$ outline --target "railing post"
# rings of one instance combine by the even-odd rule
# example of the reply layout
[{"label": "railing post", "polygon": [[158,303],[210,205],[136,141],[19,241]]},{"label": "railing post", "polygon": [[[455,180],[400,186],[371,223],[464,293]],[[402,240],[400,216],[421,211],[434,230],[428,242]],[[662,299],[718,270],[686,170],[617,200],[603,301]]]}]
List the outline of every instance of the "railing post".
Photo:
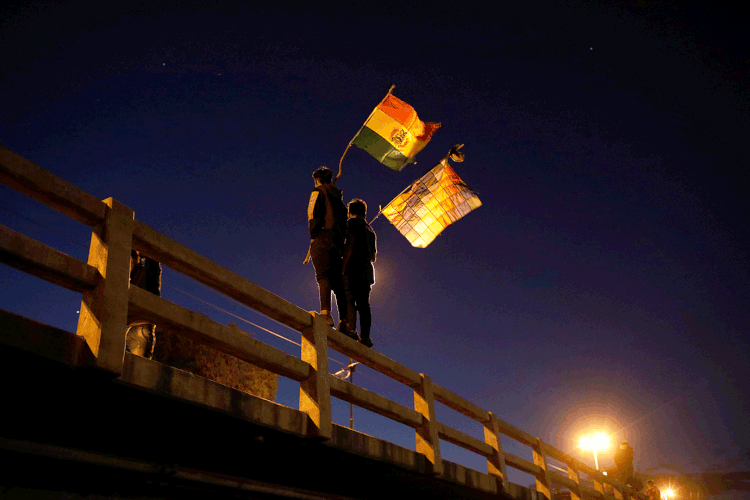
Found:
[{"label": "railing post", "polygon": [[613,491],[615,500],[623,500],[624,494],[623,496],[623,491],[619,486],[615,485],[613,485]]},{"label": "railing post", "polygon": [[568,464],[567,467],[568,474],[568,478],[575,482],[575,487],[570,488],[571,500],[582,500],[582,492],[580,486],[580,479],[579,472],[572,466]]},{"label": "railing post", "polygon": [[600,494],[602,499],[605,499],[606,497],[604,493],[604,484],[601,479],[601,475],[602,474],[597,471],[596,475],[592,476],[591,475],[591,479],[594,484],[595,491],[596,491]]},{"label": "railing post", "polygon": [[622,491],[624,500],[637,500],[637,492],[633,486],[626,483],[623,487]]},{"label": "railing post", "polygon": [[489,411],[489,419],[484,425],[485,442],[493,448],[493,455],[487,458],[488,472],[490,475],[495,477],[496,487],[496,491],[503,491],[508,494],[507,472],[504,453],[501,444],[498,417]]},{"label": "railing post", "polygon": [[93,229],[88,260],[88,264],[96,268],[103,278],[94,289],[83,294],[77,330],[77,334],[84,338],[96,358],[96,366],[118,375],[121,374],[125,350],[125,340],[127,325],[130,261],[134,220],[134,211],[113,199],[109,198],[103,201],[108,206],[104,221]]},{"label": "railing post", "polygon": [[440,451],[439,438],[436,423],[432,385],[429,376],[421,374],[421,384],[414,389],[414,402],[415,410],[423,416],[423,425],[416,429],[416,452],[424,455],[433,466],[433,473],[440,476],[443,472],[443,466]]},{"label": "railing post", "polygon": [[299,410],[306,413],[310,418],[315,426],[310,434],[325,439],[331,439],[332,433],[330,390],[328,379],[329,374],[327,348],[327,338],[329,327],[324,317],[311,311],[313,318],[312,326],[303,330],[301,338],[301,359],[311,365],[310,377],[300,383],[300,389]]},{"label": "railing post", "polygon": [[551,483],[549,477],[549,473],[546,461],[546,456],[543,449],[544,445],[540,438],[536,438],[536,444],[532,446],[533,454],[534,464],[540,467],[541,471],[536,476],[536,490],[549,500],[554,500],[551,490]]}]

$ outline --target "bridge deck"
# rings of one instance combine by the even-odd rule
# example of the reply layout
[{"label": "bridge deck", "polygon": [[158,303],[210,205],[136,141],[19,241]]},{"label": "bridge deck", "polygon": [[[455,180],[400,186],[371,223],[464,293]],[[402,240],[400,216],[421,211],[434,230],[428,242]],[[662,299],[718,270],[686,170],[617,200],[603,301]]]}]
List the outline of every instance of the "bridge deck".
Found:
[{"label": "bridge deck", "polygon": [[241,392],[157,362],[126,354],[124,374],[115,378],[93,367],[93,357],[83,338],[1,310],[0,315],[0,375],[5,382],[4,413],[0,449],[14,486],[68,488],[74,491],[112,490],[113,478],[120,484],[132,484],[132,494],[178,492],[181,498],[191,492],[224,491],[228,494],[244,493],[251,498],[295,497],[302,498],[383,498],[396,492],[417,497],[502,498],[481,490],[487,475],[448,462],[441,477],[431,474],[431,465],[420,453],[334,424],[332,440],[324,441],[309,437],[310,418],[303,412]]}]

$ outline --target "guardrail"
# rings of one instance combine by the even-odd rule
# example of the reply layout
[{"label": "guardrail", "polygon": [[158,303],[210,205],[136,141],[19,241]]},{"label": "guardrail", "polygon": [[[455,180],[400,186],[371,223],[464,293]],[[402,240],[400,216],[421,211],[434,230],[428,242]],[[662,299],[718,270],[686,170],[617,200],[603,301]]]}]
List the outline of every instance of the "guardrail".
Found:
[{"label": "guardrail", "polygon": [[[93,228],[88,261],[83,262],[0,225],[0,261],[83,295],[76,334],[84,338],[96,358],[96,367],[116,375],[122,374],[128,315],[176,329],[183,335],[300,383],[299,410],[307,414],[313,423],[312,437],[329,440],[332,436],[331,397],[339,398],[415,429],[416,451],[426,457],[436,475],[444,473],[439,444],[441,439],[485,457],[491,482],[486,487],[489,491],[509,493],[507,466],[532,474],[536,479],[536,491],[551,500],[553,483],[570,489],[572,500],[609,498],[604,489],[605,482],[612,487],[612,498],[620,500],[630,497],[645,498],[629,487],[613,481],[587,465],[431,381],[428,375],[418,373],[330,328],[321,316],[304,310],[196,253],[135,219],[131,209],[111,198],[101,201],[9,150],[0,146],[0,181],[22,193]],[[301,333],[301,353],[299,358],[285,353],[201,315],[129,284],[129,266],[132,248]],[[329,347],[411,388],[414,392],[414,408],[409,408],[373,392],[329,375],[328,364]],[[437,421],[435,414],[435,400],[477,422],[484,430],[484,442]],[[532,448],[533,462],[503,451],[501,434]],[[547,462],[548,456],[567,466],[567,477],[549,469]],[[594,488],[582,482],[581,474],[587,475]]]}]

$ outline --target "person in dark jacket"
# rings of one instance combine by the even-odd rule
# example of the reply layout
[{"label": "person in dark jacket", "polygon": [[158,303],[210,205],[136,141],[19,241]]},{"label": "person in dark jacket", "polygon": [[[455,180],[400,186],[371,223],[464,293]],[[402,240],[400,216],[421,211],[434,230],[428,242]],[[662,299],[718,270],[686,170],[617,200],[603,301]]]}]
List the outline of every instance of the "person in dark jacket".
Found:
[{"label": "person in dark jacket", "polygon": [[634,451],[627,441],[623,441],[615,452],[614,455],[614,459],[616,467],[616,472],[614,476],[617,481],[625,484],[629,478],[633,475],[634,469],[633,465],[634,455]]},{"label": "person in dark jacket", "polygon": [[342,201],[342,193],[332,182],[332,173],[327,167],[319,167],[313,174],[315,186],[308,205],[308,227],[311,240],[310,253],[319,289],[320,313],[332,327],[334,323],[331,314],[331,292],[335,294],[339,317],[339,331],[354,339],[358,339],[356,332],[348,328],[346,300],[342,274],[342,261],[346,228],[347,210]]},{"label": "person in dark jacket", "polygon": [[376,244],[376,234],[366,220],[367,205],[362,199],[353,199],[348,205],[348,217],[343,264],[343,277],[347,300],[349,327],[356,330],[356,315],[358,310],[360,317],[361,337],[359,342],[371,348],[373,344],[370,338],[371,322],[371,311],[369,301],[371,286],[375,283],[373,263],[375,262],[377,253]]},{"label": "person in dark jacket", "polygon": [[649,500],[661,500],[661,494],[659,488],[655,486],[654,481],[650,479],[647,482],[647,486],[643,493]]},{"label": "person in dark jacket", "polygon": [[[130,267],[130,283],[160,297],[161,277],[161,265],[156,261],[147,257],[143,257],[136,251],[132,249]],[[156,341],[155,332],[155,325],[132,318],[128,318],[128,327],[126,333],[126,351],[150,359],[153,355]]]}]

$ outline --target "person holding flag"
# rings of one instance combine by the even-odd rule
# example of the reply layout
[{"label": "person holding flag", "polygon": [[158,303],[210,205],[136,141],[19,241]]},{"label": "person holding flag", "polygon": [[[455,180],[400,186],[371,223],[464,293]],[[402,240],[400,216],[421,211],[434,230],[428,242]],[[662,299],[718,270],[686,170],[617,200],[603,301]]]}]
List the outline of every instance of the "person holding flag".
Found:
[{"label": "person holding flag", "polygon": [[343,278],[347,302],[347,317],[351,331],[356,329],[357,311],[360,316],[360,343],[371,348],[373,344],[370,338],[371,321],[371,313],[369,301],[371,286],[375,283],[373,263],[375,262],[377,253],[376,244],[376,234],[366,220],[367,206],[362,199],[352,199],[348,205],[348,217],[343,264]]},{"label": "person holding flag", "polygon": [[335,325],[331,313],[331,292],[335,294],[339,317],[338,330],[355,340],[358,340],[357,333],[349,328],[347,320],[347,309],[342,272],[342,260],[347,218],[347,210],[342,200],[342,193],[332,181],[334,174],[326,167],[321,167],[313,172],[314,186],[308,205],[308,227],[311,240],[309,255],[311,257],[319,289],[320,313],[331,327]]}]

